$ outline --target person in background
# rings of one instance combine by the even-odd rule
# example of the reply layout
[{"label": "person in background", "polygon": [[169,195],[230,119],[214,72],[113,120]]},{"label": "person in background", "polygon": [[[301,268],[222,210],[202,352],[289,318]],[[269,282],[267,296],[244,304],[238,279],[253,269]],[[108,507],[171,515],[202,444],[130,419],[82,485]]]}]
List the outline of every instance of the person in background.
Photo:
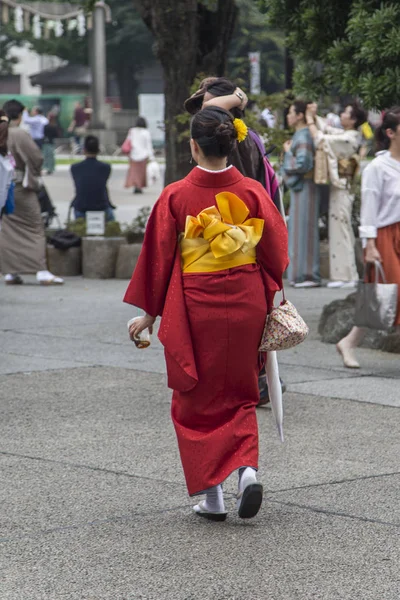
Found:
[{"label": "person in background", "polygon": [[358,170],[360,159],[359,152],[362,142],[362,137],[359,129],[366,120],[366,113],[359,103],[355,102],[347,106],[340,116],[342,129],[338,129],[327,126],[324,120],[317,116],[317,104],[310,104],[307,108],[306,117],[308,126],[316,148],[321,146],[327,157],[330,182],[329,221],[329,239],[330,281],[327,287],[334,288],[355,288],[358,280],[355,255],[355,238],[352,226],[352,210],[354,199],[354,194],[352,188],[355,176]]},{"label": "person in background", "polygon": [[[377,261],[381,263],[388,283],[396,283],[398,287],[398,302],[395,323],[398,333],[400,333],[400,106],[389,109],[385,114],[382,124],[376,131],[376,137],[377,145],[380,150],[375,158],[364,170],[362,176],[361,209],[361,216],[359,232],[365,248],[365,262],[373,264]],[[344,365],[349,368],[359,368],[360,366],[354,354],[354,350],[361,342],[365,334],[365,328],[353,327],[350,333],[337,344],[337,349],[342,357]]]},{"label": "person in background", "polygon": [[290,191],[289,234],[289,248],[290,264],[288,270],[288,280],[294,287],[301,288],[319,287],[321,283],[320,272],[319,237],[319,196],[317,188],[313,180],[314,154],[314,145],[305,118],[307,103],[301,100],[296,100],[291,104],[287,117],[288,126],[295,131],[292,140],[285,141],[284,148],[283,173],[285,182]]},{"label": "person in background", "polygon": [[150,133],[147,127],[147,122],[143,117],[139,117],[136,122],[135,126],[129,130],[127,138],[130,140],[131,148],[129,159],[129,167],[125,183],[125,188],[133,187],[134,194],[142,193],[143,188],[147,187],[147,179],[146,172],[147,162],[154,157],[154,152]]},{"label": "person in background", "polygon": [[107,221],[115,221],[114,213],[109,198],[107,190],[107,183],[111,173],[111,165],[97,159],[100,150],[98,137],[92,136],[86,136],[84,143],[84,152],[86,159],[71,166],[71,173],[74,181],[76,193],[73,203],[75,218],[85,218],[86,211],[105,211],[105,216]]},{"label": "person in background", "polygon": [[39,107],[34,107],[31,112],[31,116],[25,108],[23,115],[23,123],[29,127],[30,133],[32,138],[39,148],[41,149],[43,145],[44,139],[44,128],[49,122],[47,118],[43,114],[43,110]]},{"label": "person in background", "polygon": [[82,146],[83,148],[82,140],[86,134],[88,117],[79,100],[75,105],[73,119],[67,131],[73,133],[75,142],[77,147],[78,153],[82,153]]},{"label": "person in background", "polygon": [[14,168],[14,162],[8,151],[8,132],[9,120],[6,114],[3,110],[0,110],[0,219],[3,212],[7,209],[6,205],[10,190],[13,184]]},{"label": "person in background", "polygon": [[266,107],[261,113],[260,118],[261,122],[270,128],[274,128],[276,124],[276,118],[272,111],[271,112],[270,108]]},{"label": "person in background", "polygon": [[233,166],[227,166],[227,158],[241,137],[231,114],[222,108],[210,106],[199,111],[192,119],[190,145],[193,158],[197,165],[187,177],[166,187],[154,207],[148,223],[142,251],[124,298],[126,302],[142,309],[147,314],[130,325],[131,340],[145,328],[152,328],[157,316],[162,315],[159,337],[165,348],[169,385],[173,390],[171,411],[189,496],[206,495],[193,508],[195,515],[214,521],[225,521],[227,514],[221,485],[229,475],[238,470],[237,510],[240,518],[247,519],[257,515],[262,502],[262,485],[257,482],[258,454],[258,437],[256,411],[258,396],[259,345],[268,310],[272,306],[275,292],[282,288],[282,277],[287,264],[287,229],[284,221],[260,182],[246,178]]},{"label": "person in background", "polygon": [[44,162],[43,167],[49,176],[54,173],[55,169],[55,151],[54,142],[59,134],[59,130],[57,126],[57,118],[55,114],[49,113],[48,117],[49,123],[45,126],[44,131],[44,141],[42,149],[44,158]]},{"label": "person in background", "polygon": [[18,100],[10,100],[4,104],[3,109],[9,119],[8,142],[8,148],[16,163],[14,196],[15,206],[14,212],[3,216],[0,237],[0,253],[2,270],[5,275],[5,284],[10,285],[23,284],[21,274],[36,273],[37,282],[42,285],[63,284],[63,279],[54,275],[48,271],[46,261],[46,238],[37,195],[43,159],[42,153],[29,134],[19,127],[23,117],[24,106]]}]

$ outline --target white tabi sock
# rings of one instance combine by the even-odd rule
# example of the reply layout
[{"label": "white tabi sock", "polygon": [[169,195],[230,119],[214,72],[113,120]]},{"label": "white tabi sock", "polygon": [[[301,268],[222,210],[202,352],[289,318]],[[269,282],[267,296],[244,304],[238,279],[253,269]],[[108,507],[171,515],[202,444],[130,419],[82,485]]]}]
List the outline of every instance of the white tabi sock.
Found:
[{"label": "white tabi sock", "polygon": [[256,474],[256,470],[251,467],[243,467],[239,469],[239,493],[243,492],[244,488],[251,484],[257,483]]},{"label": "white tabi sock", "polygon": [[206,491],[206,497],[203,505],[206,510],[210,512],[224,512],[225,509],[222,486],[220,484],[210,488]]}]

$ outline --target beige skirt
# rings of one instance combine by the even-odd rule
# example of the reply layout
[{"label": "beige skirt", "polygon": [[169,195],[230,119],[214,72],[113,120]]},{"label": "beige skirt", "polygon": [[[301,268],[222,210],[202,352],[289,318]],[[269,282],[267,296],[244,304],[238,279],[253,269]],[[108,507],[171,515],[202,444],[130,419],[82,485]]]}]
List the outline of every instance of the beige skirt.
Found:
[{"label": "beige skirt", "polygon": [[46,262],[46,242],[37,194],[33,191],[24,189],[20,183],[15,186],[15,213],[3,216],[1,223],[0,240],[0,266],[3,274],[28,274],[47,269]]},{"label": "beige skirt", "polygon": [[125,188],[135,187],[141,189],[147,187],[146,169],[147,165],[147,159],[140,161],[134,161],[130,159],[130,164],[125,184]]}]

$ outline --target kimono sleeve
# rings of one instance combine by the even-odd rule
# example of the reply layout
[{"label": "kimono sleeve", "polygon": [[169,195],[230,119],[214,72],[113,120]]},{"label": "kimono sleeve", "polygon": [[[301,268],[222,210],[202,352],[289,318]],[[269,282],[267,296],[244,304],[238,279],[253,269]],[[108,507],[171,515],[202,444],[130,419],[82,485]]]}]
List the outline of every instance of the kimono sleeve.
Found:
[{"label": "kimono sleeve", "polygon": [[359,145],[357,138],[353,136],[351,137],[345,132],[343,131],[339,133],[327,133],[323,134],[319,131],[315,139],[315,142],[318,147],[321,142],[323,142],[328,145],[329,148],[334,155],[339,158],[350,158],[353,154],[357,152]]},{"label": "kimono sleeve", "polygon": [[164,192],[154,206],[147,225],[144,241],[138,262],[124,297],[124,301],[142,309],[148,314],[155,317],[162,315],[166,296],[174,263],[178,240],[177,228],[175,220],[170,210],[169,194]]},{"label": "kimono sleeve", "polygon": [[268,195],[264,190],[260,189],[258,217],[264,219],[264,228],[262,237],[257,247],[257,261],[261,266],[264,283],[266,291],[268,310],[272,308],[275,293],[283,288],[283,275],[289,264],[288,251],[288,233],[285,221],[280,213]]},{"label": "kimono sleeve", "polygon": [[306,142],[302,142],[295,145],[291,151],[284,153],[283,170],[287,176],[299,174],[305,174],[313,169],[314,159],[312,145]]},{"label": "kimono sleeve", "polygon": [[[28,133],[21,131],[18,140],[17,150],[29,171],[29,178],[35,178],[40,176],[43,163],[43,156],[41,151]],[[34,184],[31,189],[35,189]]]}]

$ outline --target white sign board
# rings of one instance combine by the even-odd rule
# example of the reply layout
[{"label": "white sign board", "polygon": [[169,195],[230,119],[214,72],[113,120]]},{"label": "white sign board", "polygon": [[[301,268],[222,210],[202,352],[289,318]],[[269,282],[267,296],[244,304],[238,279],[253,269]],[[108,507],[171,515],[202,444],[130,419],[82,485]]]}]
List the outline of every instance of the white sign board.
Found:
[{"label": "white sign board", "polygon": [[260,52],[249,52],[250,70],[250,94],[260,94],[261,90],[261,85],[260,62]]},{"label": "white sign board", "polygon": [[164,94],[139,94],[138,99],[139,111],[139,115],[145,118],[148,124],[148,127],[153,141],[157,144],[164,143],[165,139],[164,122],[164,116],[165,99]]},{"label": "white sign board", "polygon": [[86,235],[104,235],[105,231],[105,215],[104,211],[87,211],[86,214]]}]

